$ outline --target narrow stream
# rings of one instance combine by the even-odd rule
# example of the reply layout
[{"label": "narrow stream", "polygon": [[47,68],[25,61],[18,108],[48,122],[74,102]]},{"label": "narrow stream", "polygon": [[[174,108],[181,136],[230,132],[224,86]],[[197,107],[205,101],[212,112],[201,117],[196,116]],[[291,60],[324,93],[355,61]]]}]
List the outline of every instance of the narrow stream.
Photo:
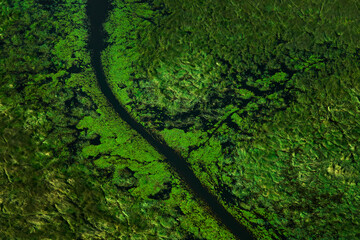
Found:
[{"label": "narrow stream", "polygon": [[121,118],[129,124],[131,128],[135,130],[161,154],[166,157],[166,160],[197,197],[204,201],[217,220],[228,228],[234,235],[238,239],[244,240],[249,239],[254,239],[254,236],[229,213],[219,202],[216,197],[210,193],[208,189],[204,187],[188,165],[186,161],[171,148],[167,145],[159,141],[154,135],[150,133],[140,124],[134,120],[118,101],[108,85],[102,66],[101,59],[101,51],[104,50],[105,44],[104,40],[105,36],[102,26],[107,17],[107,14],[111,6],[108,0],[88,0],[87,12],[90,22],[90,33],[88,46],[91,52],[91,61],[100,87],[102,92],[106,97],[108,101]]}]

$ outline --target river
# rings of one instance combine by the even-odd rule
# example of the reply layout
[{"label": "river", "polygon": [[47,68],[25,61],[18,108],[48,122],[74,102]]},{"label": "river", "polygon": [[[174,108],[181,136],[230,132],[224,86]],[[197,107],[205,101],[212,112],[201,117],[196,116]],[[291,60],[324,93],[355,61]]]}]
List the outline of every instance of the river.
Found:
[{"label": "river", "polygon": [[123,120],[129,124],[131,128],[135,130],[161,154],[165,156],[166,160],[174,170],[188,186],[194,194],[206,204],[215,218],[222,224],[226,226],[231,233],[238,239],[244,240],[249,239],[255,239],[253,235],[228,212],[217,199],[206,187],[202,185],[200,181],[193,172],[184,158],[182,157],[166,144],[158,140],[154,133],[149,132],[140,124],[134,120],[116,98],[108,84],[102,65],[100,56],[105,47],[105,34],[102,25],[106,19],[111,6],[110,2],[105,0],[88,0],[87,12],[90,23],[90,33],[88,45],[89,49],[91,52],[91,63],[95,72],[100,89],[107,99],[107,100],[116,112]]}]

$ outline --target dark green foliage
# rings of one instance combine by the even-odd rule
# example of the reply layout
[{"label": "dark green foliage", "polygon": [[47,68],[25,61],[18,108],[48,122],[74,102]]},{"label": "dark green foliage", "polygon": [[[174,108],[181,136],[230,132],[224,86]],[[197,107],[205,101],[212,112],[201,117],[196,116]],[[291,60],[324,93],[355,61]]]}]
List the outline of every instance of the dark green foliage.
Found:
[{"label": "dark green foliage", "polygon": [[[137,45],[131,47],[137,57],[131,58],[134,69],[127,79],[120,80],[127,86],[126,90],[132,100],[130,105],[141,111],[140,116],[147,123],[149,118],[153,124],[161,129],[165,126],[178,127],[185,129],[194,126],[198,128],[208,128],[220,117],[225,114],[221,109],[230,104],[243,107],[250,103],[249,108],[260,114],[265,110],[283,109],[292,99],[291,94],[295,78],[306,78],[302,75],[311,69],[321,70],[331,56],[341,53],[340,43],[348,52],[353,52],[357,45],[352,39],[340,37],[329,40],[327,35],[337,35],[331,32],[321,38],[314,36],[323,31],[326,22],[339,26],[348,25],[355,29],[357,19],[352,10],[334,18],[332,14],[334,6],[325,3],[313,4],[296,1],[289,4],[276,1],[262,1],[258,3],[214,1],[199,1],[184,2],[180,4],[169,1],[162,2],[168,14],[164,14],[160,17],[156,11],[150,17],[158,24],[143,24],[132,30],[126,28],[121,30],[133,34],[138,31]],[[129,11],[135,11],[139,5],[132,4]],[[122,50],[115,54],[115,48],[112,54],[123,56]],[[253,102],[263,98],[258,107]],[[130,17],[131,21],[139,22],[141,19]],[[122,69],[118,63],[113,71]],[[354,31],[353,38],[359,37]],[[344,5],[351,7],[350,1]],[[269,101],[264,101],[264,97],[269,97]],[[341,31],[335,28],[328,31]],[[121,42],[122,37],[115,34]],[[126,43],[134,45],[133,40]],[[122,18],[116,21],[126,21]],[[318,26],[310,31],[314,26]]]}]

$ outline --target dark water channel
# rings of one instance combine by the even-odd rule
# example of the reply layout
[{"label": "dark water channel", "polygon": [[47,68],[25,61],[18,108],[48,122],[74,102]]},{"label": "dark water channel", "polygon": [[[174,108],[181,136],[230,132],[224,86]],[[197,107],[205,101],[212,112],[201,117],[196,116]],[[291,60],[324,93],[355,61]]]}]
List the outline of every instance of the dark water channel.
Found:
[{"label": "dark water channel", "polygon": [[106,97],[108,101],[121,118],[129,124],[131,128],[135,130],[161,154],[166,157],[166,160],[188,186],[197,197],[204,201],[216,219],[228,228],[234,235],[238,239],[244,240],[247,239],[254,239],[253,235],[230,214],[219,202],[216,197],[210,193],[208,189],[204,187],[188,165],[184,158],[178,155],[174,150],[164,143],[158,140],[153,134],[148,132],[143,126],[134,120],[116,98],[110,88],[108,84],[103,70],[100,55],[105,46],[104,38],[106,37],[103,31],[102,24],[106,21],[107,14],[110,9],[111,5],[107,0],[88,0],[87,12],[90,22],[90,33],[88,46],[91,52],[91,61],[100,87],[102,92]]}]

